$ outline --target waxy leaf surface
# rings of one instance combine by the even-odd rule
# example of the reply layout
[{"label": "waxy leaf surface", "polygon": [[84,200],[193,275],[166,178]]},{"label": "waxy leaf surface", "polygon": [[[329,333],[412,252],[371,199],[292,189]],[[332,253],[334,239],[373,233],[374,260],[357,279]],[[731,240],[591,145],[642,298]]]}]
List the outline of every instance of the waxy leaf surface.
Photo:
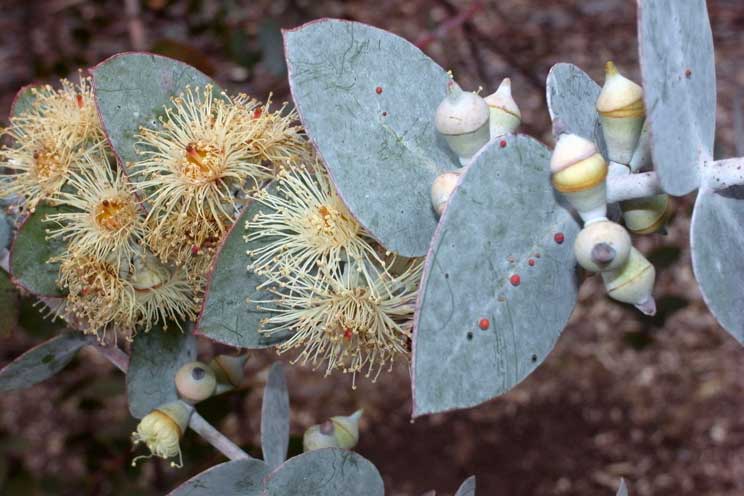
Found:
[{"label": "waxy leaf surface", "polygon": [[270,468],[261,460],[249,459],[231,461],[217,465],[193,477],[168,494],[170,496],[259,496],[262,490],[264,477],[270,472]]},{"label": "waxy leaf surface", "polygon": [[26,352],[0,370],[0,392],[4,392],[29,387],[48,379],[64,368],[75,356],[80,349],[90,343],[82,333],[72,332],[67,332],[42,343]]},{"label": "waxy leaf surface", "polygon": [[175,376],[182,365],[196,360],[196,340],[190,332],[190,327],[186,326],[183,331],[173,325],[166,330],[159,327],[137,334],[134,339],[127,378],[127,390],[130,413],[137,418],[143,417],[159,406],[177,400],[178,396],[175,384]]},{"label": "waxy leaf surface", "polygon": [[703,187],[698,194],[693,212],[691,231],[691,244],[693,268],[705,301],[712,312],[719,322],[736,340],[744,345],[744,320],[741,315],[744,304],[744,284],[741,276],[744,272],[744,229],[744,186],[736,186],[717,191]]},{"label": "waxy leaf surface", "polygon": [[[260,308],[256,301],[271,299],[273,295],[269,291],[256,289],[265,279],[246,268],[252,263],[246,252],[272,240],[268,237],[246,243],[244,239],[246,220],[269,209],[258,202],[253,202],[244,210],[223,242],[213,265],[209,284],[200,318],[198,322],[197,333],[219,342],[233,346],[253,349],[273,346],[282,342],[289,336],[285,333],[265,335],[258,332],[261,320],[271,315]],[[267,187],[267,191],[273,195],[276,191],[276,184]]]},{"label": "waxy leaf surface", "polygon": [[670,194],[680,196],[695,190],[700,184],[701,163],[712,159],[715,130],[716,102],[715,60],[711,29],[705,0],[639,0],[638,32],[645,105],[650,131],[653,162],[663,190]]},{"label": "waxy leaf surface", "polygon": [[162,56],[146,53],[137,53],[132,52],[114,55],[93,68],[92,72],[96,101],[105,131],[114,150],[123,165],[138,161],[138,157],[135,148],[139,127],[160,128],[158,117],[164,115],[164,106],[172,106],[171,98],[184,91],[187,86],[202,87],[207,84],[214,84],[210,78],[187,64]]},{"label": "waxy leaf surface", "polygon": [[54,225],[44,221],[47,215],[58,213],[62,211],[61,207],[53,207],[45,205],[39,205],[34,212],[21,225],[12,244],[10,259],[10,271],[15,281],[28,291],[38,296],[49,296],[56,297],[64,295],[57,285],[59,269],[59,263],[47,263],[51,258],[63,254],[66,245],[58,238],[54,239],[47,239],[47,229]]},{"label": "waxy leaf surface", "polygon": [[434,119],[437,107],[445,96],[449,78],[445,71],[411,43],[386,31],[355,22],[324,19],[285,32],[285,44],[292,95],[306,130],[326,164],[337,189],[352,213],[387,249],[405,256],[424,256],[437,223],[430,199],[431,184],[438,174],[458,166],[457,160],[435,128]]},{"label": "waxy leaf surface", "polygon": [[549,150],[534,139],[520,135],[503,137],[505,147],[493,141],[479,153],[465,171],[446,208],[428,254],[422,283],[413,341],[413,382],[414,416],[474,406],[508,391],[530,374],[548,356],[575,306],[577,287],[573,245],[579,226],[568,210],[558,203],[550,181]]},{"label": "waxy leaf surface", "polygon": [[475,496],[476,492],[476,480],[475,476],[470,476],[460,486],[454,496]]},{"label": "waxy leaf surface", "polygon": [[270,474],[265,483],[264,496],[292,496],[298,494],[299,489],[304,496],[352,495],[357,496],[384,496],[383,480],[374,465],[360,455],[352,451],[333,448],[325,448],[308,452],[292,458],[280,466]]},{"label": "waxy leaf surface", "polygon": [[269,371],[267,382],[264,389],[262,404],[261,429],[261,445],[265,462],[273,468],[286,461],[289,439],[289,417],[290,413],[288,388],[282,363],[277,362],[273,364]]},{"label": "waxy leaf surface", "polygon": [[549,72],[546,84],[547,103],[551,119],[554,123],[558,118],[565,125],[567,131],[595,142],[606,157],[606,147],[599,117],[596,107],[596,102],[602,88],[577,66],[566,63],[560,63],[553,66]]}]

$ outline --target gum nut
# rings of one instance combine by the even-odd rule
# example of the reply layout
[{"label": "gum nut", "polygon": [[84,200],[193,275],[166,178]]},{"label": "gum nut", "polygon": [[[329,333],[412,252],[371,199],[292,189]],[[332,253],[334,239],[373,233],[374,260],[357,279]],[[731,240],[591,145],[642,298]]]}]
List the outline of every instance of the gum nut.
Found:
[{"label": "gum nut", "polygon": [[600,272],[618,269],[627,262],[632,244],[628,232],[619,224],[607,220],[593,222],[585,226],[578,235],[575,241],[574,250],[578,263],[585,269],[592,272]]},{"label": "gum nut", "polygon": [[312,426],[306,430],[303,436],[303,452],[307,452],[324,448],[338,448],[339,446],[334,435],[334,425],[330,420],[321,424]]},{"label": "gum nut", "polygon": [[213,370],[205,364],[200,362],[191,362],[181,367],[177,373],[175,379],[176,386],[179,396],[185,401],[192,403],[202,401],[210,397],[215,391],[217,385],[217,381]]}]

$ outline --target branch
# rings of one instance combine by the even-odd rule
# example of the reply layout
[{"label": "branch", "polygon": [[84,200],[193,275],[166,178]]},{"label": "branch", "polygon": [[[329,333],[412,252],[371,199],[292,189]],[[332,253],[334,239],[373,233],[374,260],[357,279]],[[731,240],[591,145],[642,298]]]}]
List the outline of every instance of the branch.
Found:
[{"label": "branch", "polygon": [[[215,448],[231,460],[246,459],[251,459],[252,457],[242,450],[234,443],[215,428],[194,409],[189,422],[189,427]],[[124,373],[128,371],[129,356],[117,346],[114,344],[103,344],[97,341],[96,337],[92,337],[91,346],[97,350],[114,365]]]},{"label": "branch", "polygon": [[655,172],[646,172],[610,177],[607,178],[607,204],[614,203],[621,201],[652,196],[658,194],[663,193],[659,184],[658,177]]},{"label": "branch", "polygon": [[702,163],[703,181],[708,187],[717,190],[725,189],[729,187],[744,184],[744,156],[743,157],[735,158]]},{"label": "branch", "polygon": [[197,433],[219,451],[231,460],[246,459],[252,459],[252,457],[245,452],[225,436],[216,429],[195,410],[190,419],[189,427]]}]

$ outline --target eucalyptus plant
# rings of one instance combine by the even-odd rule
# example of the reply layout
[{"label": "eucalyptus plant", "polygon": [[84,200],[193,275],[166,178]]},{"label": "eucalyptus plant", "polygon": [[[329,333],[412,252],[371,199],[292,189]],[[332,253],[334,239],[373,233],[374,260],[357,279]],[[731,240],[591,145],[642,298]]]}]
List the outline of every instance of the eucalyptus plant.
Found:
[{"label": "eucalyptus plant", "polygon": [[[198,402],[242,385],[245,356],[222,355],[197,362],[196,340],[200,337],[242,349],[274,348],[327,373],[348,373],[353,380],[375,379],[396,361],[410,361],[414,416],[475,406],[515,387],[547,358],[572,313],[578,289],[577,265],[601,274],[609,296],[653,315],[655,269],[632,244],[632,235],[657,235],[669,215],[669,198],[698,190],[691,234],[693,266],[706,301],[725,329],[742,342],[744,325],[735,312],[744,299],[737,280],[742,270],[742,158],[714,160],[715,76],[712,38],[704,0],[639,0],[640,85],[624,77],[610,61],[603,89],[575,65],[557,64],[547,77],[547,102],[558,140],[554,150],[517,130],[522,116],[507,77],[488,98],[463,90],[448,73],[409,42],[388,32],[355,22],[323,19],[283,33],[294,108],[223,91],[213,80],[186,64],[147,53],[121,53],[102,62],[75,83],[21,89],[12,108],[0,192],[8,206],[2,225],[13,226],[13,242],[4,264],[16,285],[35,296],[52,317],[65,320],[70,330],[29,351],[0,371],[0,391],[30,386],[60,371],[82,347],[91,345],[126,373],[129,410],[140,421],[132,440],[144,450],[134,461],[156,455],[181,465],[180,441],[189,426],[231,460],[196,476],[170,494],[319,494],[383,495],[383,481],[372,464],[351,450],[358,440],[361,411],[312,426],[304,435],[305,453],[287,460],[290,403],[281,365],[270,369],[262,406],[262,460],[254,459],[208,424],[198,413]],[[475,479],[469,478],[456,495],[475,495]],[[131,342],[127,354],[116,340]]]}]

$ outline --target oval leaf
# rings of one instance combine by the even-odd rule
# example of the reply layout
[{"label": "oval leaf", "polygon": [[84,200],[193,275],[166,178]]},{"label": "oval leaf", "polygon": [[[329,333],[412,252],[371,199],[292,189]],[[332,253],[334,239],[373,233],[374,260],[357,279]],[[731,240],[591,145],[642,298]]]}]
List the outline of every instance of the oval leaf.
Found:
[{"label": "oval leaf", "polygon": [[[269,316],[267,312],[258,309],[257,305],[247,300],[256,301],[269,299],[273,297],[272,293],[257,290],[258,285],[264,282],[264,278],[246,269],[251,261],[245,251],[256,249],[259,243],[268,242],[267,238],[246,243],[244,239],[244,231],[245,220],[268,208],[257,202],[253,202],[243,212],[231,228],[214,260],[209,283],[196,332],[215,341],[238,347],[255,349],[273,346],[286,340],[289,334],[281,334],[265,335],[258,332],[261,320]],[[274,185],[269,185],[267,191],[274,193]]]},{"label": "oval leaf", "polygon": [[663,190],[672,195],[684,195],[696,189],[700,183],[700,163],[712,159],[715,130],[716,98],[715,61],[712,35],[705,0],[662,0],[646,1],[638,0],[639,9],[638,26],[640,61],[643,79],[644,98],[650,129],[653,162]]},{"label": "oval leaf", "polygon": [[456,492],[455,496],[475,496],[476,486],[476,480],[475,476],[470,476],[463,482]]},{"label": "oval leaf", "polygon": [[52,264],[47,262],[53,257],[62,254],[66,249],[65,243],[58,239],[48,240],[46,231],[48,224],[44,222],[47,215],[62,211],[60,207],[54,207],[46,205],[40,205],[21,225],[12,244],[10,256],[10,271],[15,281],[25,289],[38,296],[60,297],[64,295],[57,285],[59,269],[59,263]]},{"label": "oval leaf", "polygon": [[617,494],[617,496],[628,496],[629,493],[624,479],[621,479],[621,480]]},{"label": "oval leaf", "polygon": [[602,152],[606,156],[606,147],[599,117],[596,108],[596,102],[602,88],[596,83],[583,71],[575,65],[566,63],[560,63],[553,66],[549,72],[546,84],[547,102],[551,121],[561,120],[569,132],[590,140],[597,144]]},{"label": "oval leaf", "polygon": [[3,392],[30,387],[49,378],[64,368],[75,356],[79,349],[88,344],[88,339],[82,333],[68,332],[53,338],[31,349],[0,370],[0,392]]},{"label": "oval leaf", "polygon": [[263,494],[267,496],[289,496],[298,494],[300,487],[302,496],[352,495],[357,496],[384,496],[383,480],[374,465],[360,455],[352,451],[333,448],[326,448],[308,452],[292,458],[277,468],[266,480]]},{"label": "oval leaf", "polygon": [[130,413],[137,418],[142,418],[154,409],[166,403],[177,400],[178,396],[175,385],[175,376],[181,366],[196,359],[196,341],[193,335],[188,332],[188,326],[184,331],[174,328],[166,330],[156,327],[146,333],[140,333],[135,336],[133,344],[127,377],[127,390]]},{"label": "oval leaf", "polygon": [[277,362],[273,364],[269,372],[262,403],[261,432],[261,443],[264,460],[271,468],[275,468],[286,460],[289,441],[289,398],[286,380],[282,363]]},{"label": "oval leaf", "polygon": [[11,105],[10,116],[11,118],[16,117],[26,112],[32,108],[35,97],[32,90],[41,86],[37,84],[30,84],[22,87],[16,94]]},{"label": "oval leaf", "polygon": [[385,31],[359,23],[327,19],[310,23],[284,33],[290,83],[292,94],[306,131],[321,155],[341,196],[353,214],[387,249],[404,256],[421,256],[425,254],[437,223],[430,201],[430,187],[438,174],[457,167],[456,159],[434,127],[435,110],[445,96],[448,76],[443,69],[408,41]]},{"label": "oval leaf", "polygon": [[193,477],[168,494],[168,496],[259,496],[263,486],[262,482],[264,478],[270,471],[269,467],[262,461],[253,459],[241,459],[219,464]]},{"label": "oval leaf", "polygon": [[[450,199],[434,238],[426,262],[419,298],[413,345],[413,381],[414,416],[473,406],[508,391],[531,373],[551,351],[575,305],[577,289],[573,243],[579,227],[569,211],[558,204],[550,180],[549,162],[550,152],[546,147],[529,137],[509,135],[504,149],[495,141],[486,146],[469,165]],[[562,244],[554,239],[560,232]]]},{"label": "oval leaf", "polygon": [[122,53],[110,57],[91,69],[96,100],[100,116],[109,140],[121,163],[125,165],[139,160],[135,149],[136,136],[141,126],[153,128],[158,126],[158,117],[164,113],[164,106],[171,105],[171,98],[181,92],[189,85],[196,87],[214,83],[209,77],[187,64],[162,56],[146,53]]},{"label": "oval leaf", "polygon": [[716,191],[706,188],[700,190],[693,211],[691,231],[691,245],[693,269],[705,301],[718,322],[740,343],[744,344],[744,321],[740,310],[744,307],[744,294],[741,276],[744,271],[744,254],[741,248],[744,244],[744,231],[741,227],[744,221],[744,186],[736,186],[723,190]]}]

